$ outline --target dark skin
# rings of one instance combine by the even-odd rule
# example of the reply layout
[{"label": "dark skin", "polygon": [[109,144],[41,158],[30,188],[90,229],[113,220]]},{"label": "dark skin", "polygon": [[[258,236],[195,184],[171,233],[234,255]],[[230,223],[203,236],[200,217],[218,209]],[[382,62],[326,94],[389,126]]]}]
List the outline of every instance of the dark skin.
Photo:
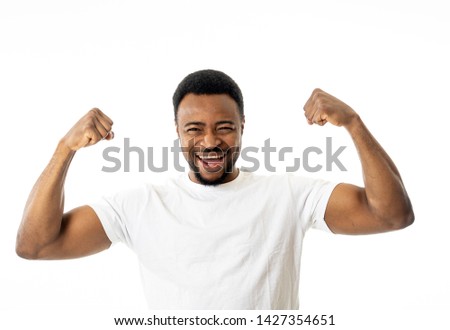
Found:
[{"label": "dark skin", "polygon": [[[72,129],[61,139],[52,158],[33,188],[28,199],[17,235],[16,250],[19,256],[30,259],[62,259],[82,257],[107,249],[111,244],[95,212],[89,206],[82,206],[64,214],[64,186],[65,178],[73,156],[82,148],[113,138],[111,119],[98,109],[93,109],[76,123]],[[317,88],[303,107],[308,124],[324,125],[328,123],[345,128],[352,138],[360,157],[364,179],[364,188],[349,184],[339,184],[331,194],[325,213],[326,223],[333,232],[343,234],[374,234],[403,228],[413,223],[414,215],[411,204],[399,173],[391,159],[367,129],[359,116],[352,108],[333,96]],[[239,154],[245,119],[240,117],[236,102],[226,94],[212,95],[201,95],[187,94],[179,105],[176,127],[187,161],[192,165],[188,177],[194,182],[199,183],[202,179],[212,184],[218,180],[222,183],[230,182],[238,176],[238,169],[233,166]]]},{"label": "dark skin", "polygon": [[[179,106],[176,123],[176,128],[186,160],[192,165],[189,174],[190,179],[197,183],[213,183],[218,181],[225,183],[234,180],[238,174],[238,169],[233,166],[238,158],[244,126],[244,120],[239,114],[237,104],[232,98],[225,94],[217,95],[199,95],[189,94],[184,97]],[[196,170],[198,175],[193,174]]]},{"label": "dark skin", "polygon": [[357,113],[348,105],[331,95],[316,88],[304,106],[305,117],[310,125],[315,124],[322,126],[328,122],[335,126],[344,127],[350,135],[358,152],[363,171],[364,187],[359,187],[349,184],[341,184],[337,186],[330,197],[325,214],[325,219],[327,224],[333,232],[343,234],[369,234],[380,233],[407,227],[414,222],[414,215],[411,203],[399,173],[394,163],[366,127]]}]

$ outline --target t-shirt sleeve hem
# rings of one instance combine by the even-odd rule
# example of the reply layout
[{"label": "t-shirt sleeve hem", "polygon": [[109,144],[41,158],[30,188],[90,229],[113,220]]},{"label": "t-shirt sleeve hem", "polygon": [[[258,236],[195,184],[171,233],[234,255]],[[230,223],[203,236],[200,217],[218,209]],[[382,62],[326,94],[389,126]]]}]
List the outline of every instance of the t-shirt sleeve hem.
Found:
[{"label": "t-shirt sleeve hem", "polygon": [[99,202],[96,203],[92,203],[88,205],[88,206],[92,208],[97,215],[104,229],[106,234],[110,241],[114,244],[120,241],[119,237],[116,234],[114,230],[113,226],[109,220],[107,208],[111,208],[107,205],[103,205],[103,203]]},{"label": "t-shirt sleeve hem", "polygon": [[329,182],[323,189],[323,193],[319,202],[317,206],[318,213],[316,214],[315,219],[313,226],[313,228],[321,230],[329,233],[333,233],[326,222],[325,217],[325,213],[328,203],[330,197],[335,188],[339,183],[333,182]]}]

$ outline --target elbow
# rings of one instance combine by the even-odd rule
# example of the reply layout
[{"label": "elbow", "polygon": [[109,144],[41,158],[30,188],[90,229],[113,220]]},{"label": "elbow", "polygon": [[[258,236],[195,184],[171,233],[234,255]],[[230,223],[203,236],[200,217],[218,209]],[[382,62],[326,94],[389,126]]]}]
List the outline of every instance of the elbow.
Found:
[{"label": "elbow", "polygon": [[415,219],[414,211],[413,211],[412,207],[408,207],[405,211],[400,214],[396,216],[391,218],[389,222],[391,231],[392,230],[400,230],[405,228],[413,224]]},{"label": "elbow", "polygon": [[408,197],[407,199],[407,203],[405,207],[405,209],[402,215],[400,223],[401,223],[401,229],[405,228],[413,224],[415,219],[415,216],[411,202]]},{"label": "elbow", "polygon": [[16,242],[15,251],[17,255],[21,258],[29,260],[37,260],[39,256],[39,249],[28,242],[28,240],[18,235]]},{"label": "elbow", "polygon": [[391,231],[400,230],[408,227],[413,224],[415,219],[415,215],[413,209],[412,204],[408,196],[406,196],[402,199],[398,199],[392,200],[390,204],[385,206],[380,209],[384,210],[378,213],[379,217],[378,218],[379,222],[383,224],[385,231]]},{"label": "elbow", "polygon": [[413,224],[415,220],[415,216],[412,207],[410,207],[409,211],[407,213],[404,217],[403,222],[403,227],[401,228],[405,228]]},{"label": "elbow", "polygon": [[16,246],[15,250],[18,257],[29,260],[34,260],[38,259],[38,254],[37,252],[22,245],[18,244],[16,244]]}]

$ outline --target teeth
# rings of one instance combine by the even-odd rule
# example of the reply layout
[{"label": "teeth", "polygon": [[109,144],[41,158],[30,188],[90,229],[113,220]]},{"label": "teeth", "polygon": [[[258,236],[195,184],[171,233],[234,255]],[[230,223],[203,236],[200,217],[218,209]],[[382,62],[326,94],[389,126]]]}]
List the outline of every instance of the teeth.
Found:
[{"label": "teeth", "polygon": [[219,159],[223,157],[223,155],[213,155],[215,156],[211,155],[205,156],[198,155],[198,157],[204,160],[217,159]]}]

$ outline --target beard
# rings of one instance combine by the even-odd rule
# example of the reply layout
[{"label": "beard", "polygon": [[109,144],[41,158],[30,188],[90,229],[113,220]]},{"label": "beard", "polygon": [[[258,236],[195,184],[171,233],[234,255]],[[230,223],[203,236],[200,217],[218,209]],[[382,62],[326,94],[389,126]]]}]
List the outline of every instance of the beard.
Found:
[{"label": "beard", "polygon": [[[233,174],[234,166],[238,158],[240,147],[230,147],[227,151],[225,156],[226,162],[224,163],[223,172],[218,178],[211,180],[204,177],[200,171],[200,167],[195,164],[195,153],[190,153],[190,158],[189,156],[188,164],[191,170],[194,174],[199,183],[206,186],[216,186],[222,184],[227,181],[228,178]],[[211,149],[210,152],[217,152],[222,150],[218,148],[218,150],[214,149]]]}]

